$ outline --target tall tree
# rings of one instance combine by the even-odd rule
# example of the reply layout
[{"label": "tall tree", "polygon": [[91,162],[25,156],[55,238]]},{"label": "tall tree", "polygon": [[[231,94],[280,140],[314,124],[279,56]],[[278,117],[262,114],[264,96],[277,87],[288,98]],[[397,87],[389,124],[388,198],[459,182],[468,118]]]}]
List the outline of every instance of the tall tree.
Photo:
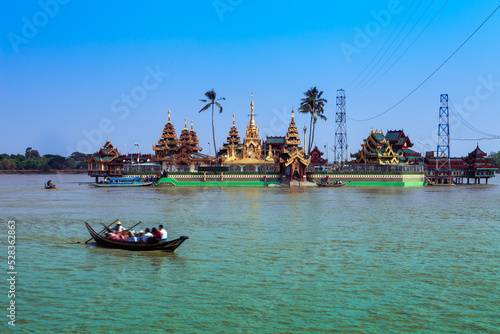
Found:
[{"label": "tall tree", "polygon": [[218,99],[216,97],[216,93],[213,88],[211,91],[207,91],[205,94],[206,99],[200,99],[201,102],[207,103],[199,112],[205,111],[211,107],[212,113],[212,129],[213,137],[214,151],[214,155],[217,156],[217,152],[215,139],[214,120],[214,105],[216,105],[219,109],[219,113],[222,113],[223,109],[222,105],[217,101],[224,100],[226,98],[222,97]]},{"label": "tall tree", "polygon": [[314,140],[315,126],[318,118],[322,119],[326,121],[327,119],[324,115],[324,106],[328,101],[322,97],[323,91],[318,91],[317,87],[313,87],[304,93],[306,97],[301,99],[301,104],[298,110],[299,112],[312,115],[311,116],[309,131],[308,150],[308,154],[310,154]]}]

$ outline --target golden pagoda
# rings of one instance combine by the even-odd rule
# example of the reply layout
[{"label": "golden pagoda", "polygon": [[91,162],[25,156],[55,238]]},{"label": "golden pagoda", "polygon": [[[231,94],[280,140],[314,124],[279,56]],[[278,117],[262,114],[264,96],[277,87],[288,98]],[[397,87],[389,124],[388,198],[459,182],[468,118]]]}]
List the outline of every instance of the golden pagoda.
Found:
[{"label": "golden pagoda", "polygon": [[278,159],[277,160],[280,165],[280,171],[282,175],[289,174],[292,181],[294,177],[301,181],[305,180],[307,166],[309,165],[311,159],[307,157],[305,148],[298,147],[301,143],[298,130],[294,120],[294,111],[292,108],[292,118],[288,130],[285,142],[285,146],[282,150]]},{"label": "golden pagoda", "polygon": [[177,143],[178,145],[177,136],[174,126],[171,122],[171,112],[169,108],[168,115],[168,119],[167,123],[164,128],[163,132],[160,139],[158,140],[158,144],[153,146],[153,149],[155,153],[157,160],[161,160],[164,158],[175,155],[177,152]]},{"label": "golden pagoda", "polygon": [[[233,113],[233,124],[229,132],[229,135],[226,140],[228,142],[225,144],[223,144],[222,152],[222,156],[226,162],[234,161],[242,158],[243,147],[241,143],[241,138],[239,137],[239,133],[237,128],[235,124],[235,117]],[[224,154],[225,151],[225,156]]]},{"label": "golden pagoda", "polygon": [[243,159],[251,159],[262,160],[262,150],[258,127],[255,123],[254,114],[254,110],[253,93],[252,96],[252,100],[250,105],[251,107],[251,115],[250,124],[247,126],[246,137],[243,143]]},{"label": "golden pagoda", "polygon": [[[362,148],[357,153],[351,154],[351,157],[356,159],[350,163],[361,164],[373,164],[384,165],[391,164],[389,165],[402,164],[401,159],[404,159],[404,153],[395,153],[390,142],[383,133],[382,130],[372,130],[367,139],[364,139],[364,144],[361,144]],[[404,164],[408,164],[407,160]]]}]

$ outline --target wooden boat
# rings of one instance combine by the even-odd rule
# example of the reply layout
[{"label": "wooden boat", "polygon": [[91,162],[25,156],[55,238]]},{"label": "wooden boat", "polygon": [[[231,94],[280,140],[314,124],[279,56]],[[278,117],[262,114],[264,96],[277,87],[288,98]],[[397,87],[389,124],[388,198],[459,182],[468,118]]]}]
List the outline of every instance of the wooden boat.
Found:
[{"label": "wooden boat", "polygon": [[44,186],[46,190],[47,189],[55,189],[56,187],[56,185],[52,183],[47,182]]},{"label": "wooden boat", "polygon": [[141,178],[139,177],[132,177],[128,178],[108,178],[105,182],[99,183],[93,183],[94,186],[99,187],[132,187],[149,186],[153,185],[154,182],[143,182]]},{"label": "wooden boat", "polygon": [[94,231],[92,227],[86,222],[84,222],[92,238],[96,241],[97,245],[103,247],[123,249],[127,250],[136,251],[152,251],[156,250],[173,251],[179,247],[183,242],[190,237],[182,236],[177,239],[169,241],[159,241],[155,243],[151,243],[123,241],[112,240],[105,237]]},{"label": "wooden boat", "polygon": [[323,187],[342,187],[348,184],[350,182],[344,183],[327,182],[323,182],[325,183],[318,184],[318,186]]}]

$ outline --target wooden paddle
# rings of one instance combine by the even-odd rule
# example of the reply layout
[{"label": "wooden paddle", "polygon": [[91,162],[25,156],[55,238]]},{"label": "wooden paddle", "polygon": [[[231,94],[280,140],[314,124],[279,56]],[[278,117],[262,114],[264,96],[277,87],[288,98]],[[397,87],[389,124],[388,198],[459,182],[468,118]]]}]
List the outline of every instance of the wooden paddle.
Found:
[{"label": "wooden paddle", "polygon": [[[101,222],[106,228],[99,232],[98,234],[100,235],[109,228],[110,227],[108,227],[103,223]],[[110,226],[111,226],[115,223],[119,221],[119,219],[115,220]],[[84,243],[86,244],[94,238],[91,238]]]}]

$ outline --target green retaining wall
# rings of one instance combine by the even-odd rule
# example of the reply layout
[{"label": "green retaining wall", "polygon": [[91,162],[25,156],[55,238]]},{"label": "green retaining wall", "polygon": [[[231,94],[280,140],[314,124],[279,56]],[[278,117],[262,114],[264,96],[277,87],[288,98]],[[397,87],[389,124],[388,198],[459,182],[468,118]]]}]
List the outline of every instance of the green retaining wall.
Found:
[{"label": "green retaining wall", "polygon": [[279,180],[274,178],[270,178],[266,181],[261,181],[260,179],[252,178],[254,179],[244,178],[234,178],[224,177],[224,181],[221,181],[220,178],[216,178],[210,179],[208,177],[206,182],[201,178],[197,175],[192,178],[188,178],[176,179],[171,177],[159,179],[158,184],[160,185],[165,184],[163,185],[171,184],[177,186],[214,186],[218,187],[225,186],[266,186],[270,184],[278,184],[281,182]]},{"label": "green retaining wall", "polygon": [[330,182],[341,181],[344,183],[349,183],[345,186],[367,186],[414,187],[421,187],[427,185],[424,174],[416,173],[409,174],[409,173],[402,174],[390,173],[377,174],[359,173],[351,173],[347,174],[309,174],[308,179],[318,183],[326,182],[327,176],[328,176]]},{"label": "green retaining wall", "polygon": [[[345,186],[353,186],[406,187],[419,187],[427,185],[424,174],[412,173],[414,174],[362,174],[351,173],[347,174],[308,174],[308,180],[318,183],[326,182],[326,176],[329,176],[330,182],[341,181],[348,184]],[[246,174],[236,175],[232,173],[229,175],[224,174],[222,182],[220,175],[206,175],[206,181],[203,180],[203,176],[198,173],[189,174],[184,172],[182,175],[175,175],[160,179],[158,185],[191,186],[214,186],[218,187],[225,186],[266,186],[272,184],[280,184],[281,178],[274,175],[271,177],[267,176],[267,181],[263,180],[265,175],[250,175]]]}]

